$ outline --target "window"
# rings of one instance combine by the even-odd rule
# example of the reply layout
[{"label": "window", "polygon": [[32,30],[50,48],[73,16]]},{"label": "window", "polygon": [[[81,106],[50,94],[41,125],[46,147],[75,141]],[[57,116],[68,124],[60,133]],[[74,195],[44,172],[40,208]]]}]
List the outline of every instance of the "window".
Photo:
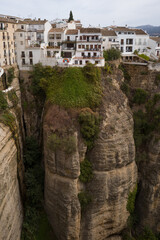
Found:
[{"label": "window", "polygon": [[85,45],[82,45],[83,50],[85,47]]},{"label": "window", "polygon": [[82,52],[82,58],[84,56],[84,52]]},{"label": "window", "polygon": [[82,65],[82,60],[80,60],[80,65]]},{"label": "window", "polygon": [[97,53],[94,53],[94,57],[98,56],[97,55]]},{"label": "window", "polygon": [[25,59],[23,57],[22,61],[22,65],[25,65]]},{"label": "window", "polygon": [[23,35],[24,34],[20,33],[20,37],[23,37]]},{"label": "window", "polygon": [[133,39],[126,39],[126,44],[131,45],[129,44],[133,44]]},{"label": "window", "polygon": [[78,45],[78,48],[81,49],[81,45]]},{"label": "window", "polygon": [[51,57],[51,52],[49,51],[47,51],[47,57]]},{"label": "window", "polygon": [[56,39],[61,39],[61,34],[56,34]]},{"label": "window", "polygon": [[95,60],[95,64],[98,64],[100,62],[96,61]]},{"label": "window", "polygon": [[70,41],[70,36],[67,36],[67,41]]},{"label": "window", "polygon": [[123,52],[123,47],[121,47],[121,52]]},{"label": "window", "polygon": [[30,65],[33,65],[33,59],[30,59]]},{"label": "window", "polygon": [[32,51],[29,51],[29,57],[32,58],[33,56],[33,55]]},{"label": "window", "polygon": [[23,50],[21,53],[21,57],[24,58],[25,56],[25,52]]},{"label": "window", "polygon": [[24,25],[21,25],[21,29],[24,29]]},{"label": "window", "polygon": [[121,45],[125,44],[124,43],[124,39],[121,39]]},{"label": "window", "polygon": [[75,60],[75,64],[77,65],[78,64],[78,60]]}]

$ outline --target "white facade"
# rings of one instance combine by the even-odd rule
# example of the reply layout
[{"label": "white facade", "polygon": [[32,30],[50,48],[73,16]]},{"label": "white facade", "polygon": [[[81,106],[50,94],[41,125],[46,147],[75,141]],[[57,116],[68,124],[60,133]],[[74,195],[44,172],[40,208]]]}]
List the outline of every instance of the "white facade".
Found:
[{"label": "white facade", "polygon": [[151,58],[152,57],[158,60],[160,57],[160,37],[150,37],[149,39],[149,43],[148,45],[150,49],[151,54]]},{"label": "white facade", "polygon": [[98,66],[104,66],[105,63],[104,62],[102,46],[102,34],[100,29],[98,28],[81,28],[79,31],[78,37],[76,40],[76,51],[74,59],[74,64],[77,65],[81,65],[83,66],[87,64],[88,63],[96,64]]}]

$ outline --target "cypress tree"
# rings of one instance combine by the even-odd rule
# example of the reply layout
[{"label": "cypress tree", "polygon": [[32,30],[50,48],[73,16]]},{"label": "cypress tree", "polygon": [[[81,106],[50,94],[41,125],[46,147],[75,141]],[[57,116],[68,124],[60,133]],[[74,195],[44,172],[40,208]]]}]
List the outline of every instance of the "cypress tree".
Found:
[{"label": "cypress tree", "polygon": [[70,12],[68,22],[73,21],[71,20],[75,20],[73,18],[73,14],[71,10]]}]

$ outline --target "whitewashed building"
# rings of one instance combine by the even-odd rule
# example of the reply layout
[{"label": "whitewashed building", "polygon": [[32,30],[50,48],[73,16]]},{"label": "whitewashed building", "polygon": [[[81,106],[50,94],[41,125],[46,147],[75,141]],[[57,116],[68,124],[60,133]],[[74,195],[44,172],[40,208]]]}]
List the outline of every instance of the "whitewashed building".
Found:
[{"label": "whitewashed building", "polygon": [[105,28],[101,30],[102,34],[102,48],[103,50],[107,50],[113,48],[120,49],[120,45],[118,37],[115,31],[114,30],[110,30],[106,28]]},{"label": "whitewashed building", "polygon": [[45,59],[47,55],[46,48],[48,45],[48,33],[51,28],[51,24],[46,20],[42,20],[38,19],[38,20],[25,19],[24,21],[19,21],[17,25],[17,29],[15,32],[16,52],[17,58],[17,62],[20,69],[21,69],[28,66],[28,67],[39,62],[45,62]]},{"label": "whitewashed building", "polygon": [[76,39],[76,50],[75,57],[73,57],[73,64],[76,65],[84,66],[85,65],[88,63],[96,64],[98,66],[104,66],[105,64],[104,58],[103,57],[102,40],[102,36],[101,29],[99,28],[80,28],[78,33],[78,37]]},{"label": "whitewashed building", "polygon": [[149,44],[148,45],[150,49],[151,54],[151,58],[152,57],[158,60],[160,57],[160,37],[150,37],[149,40]]}]

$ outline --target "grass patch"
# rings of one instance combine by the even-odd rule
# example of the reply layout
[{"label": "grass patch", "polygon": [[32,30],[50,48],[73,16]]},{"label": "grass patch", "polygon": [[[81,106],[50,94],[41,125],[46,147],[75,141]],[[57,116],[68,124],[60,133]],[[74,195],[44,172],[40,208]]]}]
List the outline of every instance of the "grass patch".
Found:
[{"label": "grass patch", "polygon": [[54,151],[58,150],[62,150],[67,154],[73,154],[76,150],[76,141],[75,136],[59,137],[57,134],[53,133],[55,134],[51,134],[48,139],[48,146],[50,149],[50,150]]},{"label": "grass patch", "polygon": [[[76,68],[63,68],[65,69],[54,67],[56,68],[47,67],[43,67],[39,64],[34,67],[32,88],[34,93],[39,94],[45,93],[47,98],[50,102],[66,108],[75,107],[94,107],[99,105],[101,100],[101,96],[100,75],[100,69],[92,65],[88,65],[83,68],[74,67]],[[37,74],[37,69],[39,71]]]},{"label": "grass patch", "polygon": [[1,90],[0,93],[0,112],[6,110],[8,108],[8,104],[6,98],[5,99],[5,95]]},{"label": "grass patch", "polygon": [[15,76],[14,75],[14,67],[12,67],[8,69],[8,76],[7,74],[8,78],[8,83],[11,84]]}]

